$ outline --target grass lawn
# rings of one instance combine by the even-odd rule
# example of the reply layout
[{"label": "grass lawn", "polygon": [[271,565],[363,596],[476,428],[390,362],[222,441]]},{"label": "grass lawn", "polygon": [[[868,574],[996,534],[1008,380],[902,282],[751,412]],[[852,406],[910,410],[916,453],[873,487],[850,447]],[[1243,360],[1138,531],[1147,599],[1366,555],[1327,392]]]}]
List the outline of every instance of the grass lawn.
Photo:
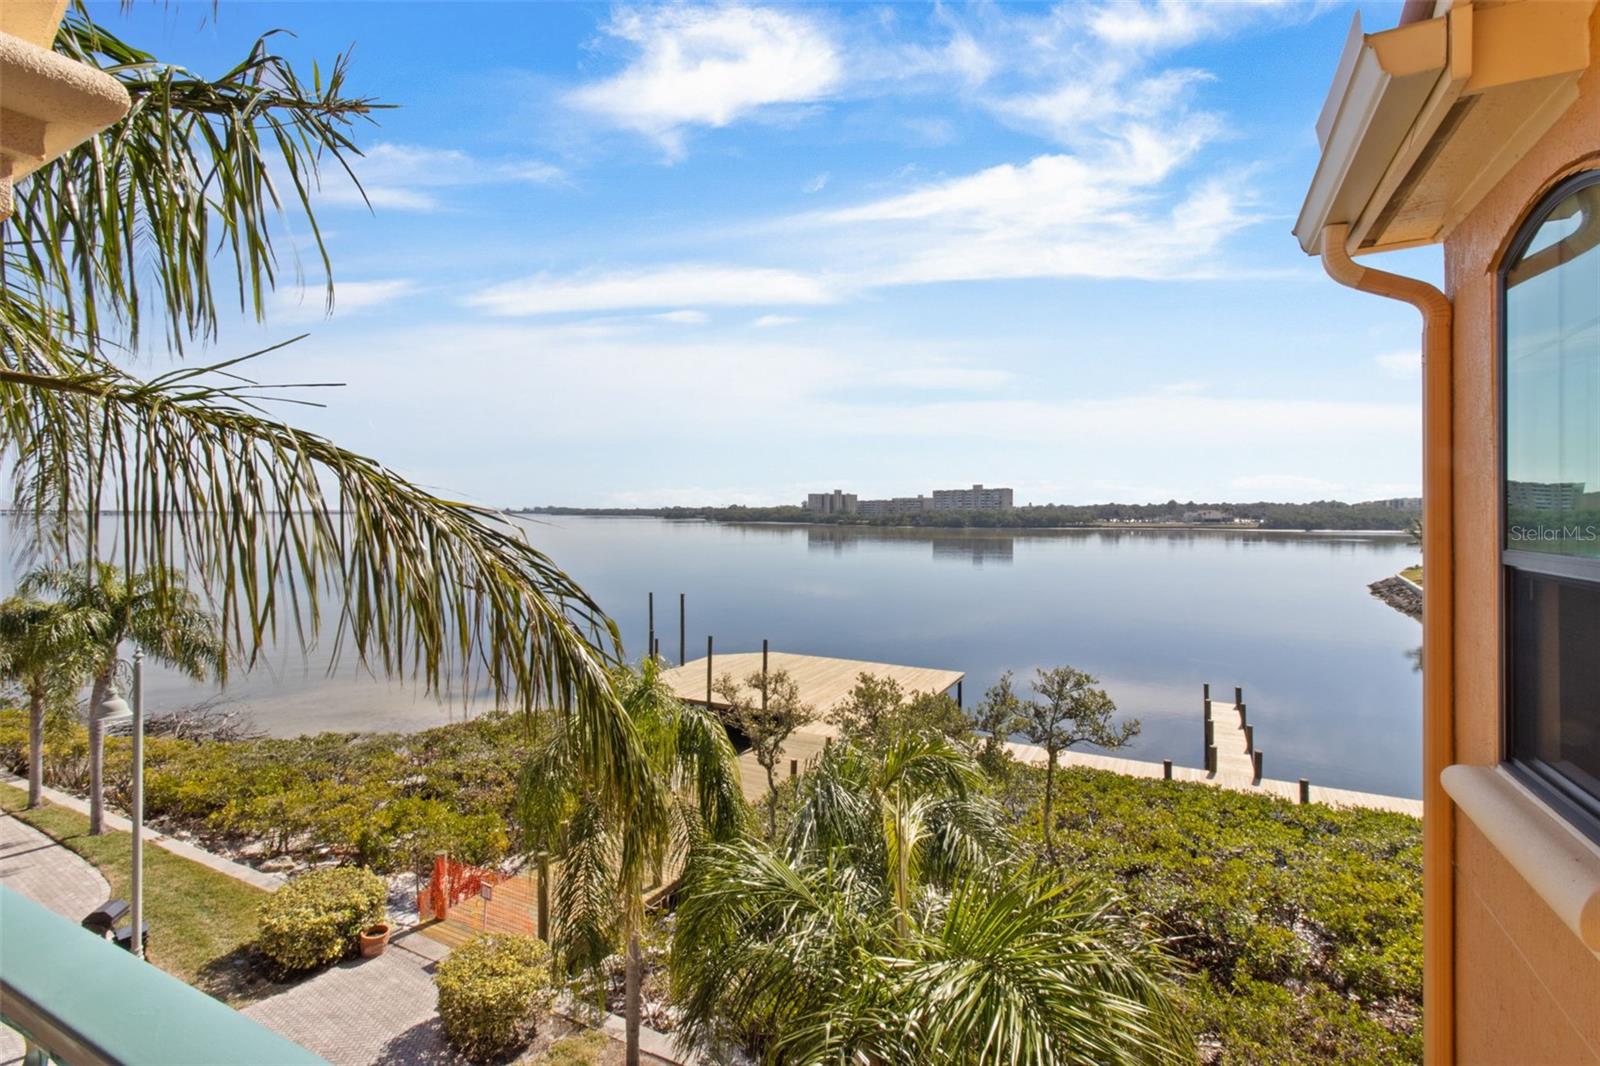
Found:
[{"label": "grass lawn", "polygon": [[1419,585],[1423,584],[1423,569],[1421,565],[1405,568],[1400,572],[1402,576]]},{"label": "grass lawn", "polygon": [[[145,851],[145,918],[151,929],[150,959],[165,971],[236,1007],[285,987],[260,978],[250,960],[250,947],[256,936],[258,907],[268,893],[147,843]],[[110,885],[113,898],[129,898],[131,890],[131,835],[111,830],[98,837],[88,835],[88,817],[48,803],[27,811],[24,790],[0,784],[0,807],[82,856],[99,869]]]}]

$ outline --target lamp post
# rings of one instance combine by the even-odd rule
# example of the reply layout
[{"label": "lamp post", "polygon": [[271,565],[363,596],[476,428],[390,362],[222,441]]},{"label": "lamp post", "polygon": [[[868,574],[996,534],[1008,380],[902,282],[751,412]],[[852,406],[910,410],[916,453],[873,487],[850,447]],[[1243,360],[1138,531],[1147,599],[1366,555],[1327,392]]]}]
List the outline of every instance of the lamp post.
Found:
[{"label": "lamp post", "polygon": [[144,722],[142,694],[142,651],[136,648],[133,659],[133,682],[132,787],[131,791],[132,847],[131,901],[132,917],[132,943],[135,956],[144,958],[143,929],[143,854],[144,777],[143,756]]},{"label": "lamp post", "polygon": [[104,701],[97,723],[102,730],[112,721],[130,717],[132,738],[132,779],[130,801],[132,837],[131,904],[132,918],[132,951],[140,958],[144,957],[143,932],[143,780],[144,776],[143,757],[144,723],[142,692],[142,651],[136,648],[132,659],[131,710],[127,702],[116,696]]}]

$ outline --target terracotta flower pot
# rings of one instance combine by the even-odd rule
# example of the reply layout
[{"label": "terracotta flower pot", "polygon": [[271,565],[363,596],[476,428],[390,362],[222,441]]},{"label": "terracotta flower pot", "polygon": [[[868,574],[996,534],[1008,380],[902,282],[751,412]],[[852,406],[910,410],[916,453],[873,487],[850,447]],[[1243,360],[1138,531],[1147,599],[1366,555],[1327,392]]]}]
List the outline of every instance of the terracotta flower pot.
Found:
[{"label": "terracotta flower pot", "polygon": [[386,947],[392,928],[388,922],[380,922],[362,931],[359,937],[359,945],[360,955],[365,958],[375,957],[382,954]]}]

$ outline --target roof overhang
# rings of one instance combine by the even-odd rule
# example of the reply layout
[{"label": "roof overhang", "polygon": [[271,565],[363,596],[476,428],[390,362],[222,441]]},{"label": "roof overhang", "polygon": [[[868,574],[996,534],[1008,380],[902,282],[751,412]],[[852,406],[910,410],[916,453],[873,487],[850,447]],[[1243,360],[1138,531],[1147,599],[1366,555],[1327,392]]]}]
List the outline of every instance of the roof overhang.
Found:
[{"label": "roof overhang", "polygon": [[50,50],[65,4],[60,0],[0,0],[0,221],[10,215],[12,184],[123,117],[131,103],[125,89],[115,77]]},{"label": "roof overhang", "polygon": [[1330,224],[1348,224],[1347,252],[1354,255],[1439,242],[1576,99],[1578,78],[1591,62],[1589,20],[1598,0],[1508,0],[1494,4],[1456,0],[1444,14],[1376,34],[1363,34],[1356,15],[1333,84],[1316,126],[1323,151],[1294,232],[1308,254],[1320,254],[1323,229]]}]

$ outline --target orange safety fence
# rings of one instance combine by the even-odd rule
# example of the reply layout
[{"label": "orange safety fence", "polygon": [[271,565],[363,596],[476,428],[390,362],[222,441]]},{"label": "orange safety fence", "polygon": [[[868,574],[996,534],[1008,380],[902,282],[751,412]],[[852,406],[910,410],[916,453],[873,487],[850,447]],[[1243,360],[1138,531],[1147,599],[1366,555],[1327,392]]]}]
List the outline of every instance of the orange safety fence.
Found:
[{"label": "orange safety fence", "polygon": [[476,931],[509,932],[527,935],[535,934],[536,883],[530,873],[509,874],[464,863],[441,855],[435,858],[432,876],[419,893],[418,906],[419,916],[424,922],[436,919]]}]

